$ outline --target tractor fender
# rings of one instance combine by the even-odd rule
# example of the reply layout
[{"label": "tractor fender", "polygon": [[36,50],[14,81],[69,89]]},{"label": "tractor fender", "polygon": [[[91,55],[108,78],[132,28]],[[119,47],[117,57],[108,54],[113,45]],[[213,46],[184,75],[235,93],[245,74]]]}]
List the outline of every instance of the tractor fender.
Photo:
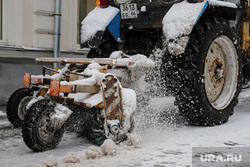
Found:
[{"label": "tractor fender", "polygon": [[81,31],[81,48],[85,47],[90,48],[98,48],[98,47],[102,42],[103,36],[105,31],[108,30],[114,38],[116,40],[118,40],[119,35],[120,17],[120,10],[114,7],[108,6],[110,7],[102,8],[97,7],[93,10],[92,10],[82,22]]},{"label": "tractor fender", "polygon": [[236,20],[236,14],[237,6],[233,3],[211,0],[202,2],[198,3],[190,3],[186,1],[183,1],[172,6],[169,10],[164,17],[162,22],[163,26],[163,35],[165,39],[163,44],[168,51],[171,55],[176,56],[184,53],[186,48],[189,41],[189,37],[194,27],[200,19],[202,17],[206,15],[215,15],[224,18],[228,20]]}]

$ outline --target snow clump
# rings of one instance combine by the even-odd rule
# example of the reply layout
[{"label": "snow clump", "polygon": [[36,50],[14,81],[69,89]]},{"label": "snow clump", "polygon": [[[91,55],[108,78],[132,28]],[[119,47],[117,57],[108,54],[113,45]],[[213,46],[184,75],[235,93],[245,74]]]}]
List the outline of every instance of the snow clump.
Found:
[{"label": "snow clump", "polygon": [[140,149],[142,146],[142,140],[140,136],[136,134],[128,134],[127,136],[127,140],[122,143],[118,145],[116,145],[114,141],[110,139],[106,139],[103,144],[99,147],[95,146],[91,146],[86,150],[85,154],[77,153],[73,152],[69,152],[67,155],[60,159],[56,157],[52,156],[48,156],[42,163],[38,164],[28,164],[24,167],[69,167],[67,166],[74,167],[81,167],[92,164],[93,163],[93,159],[98,160],[105,162],[105,157],[117,156],[122,153],[126,152],[126,154],[129,154],[129,152],[134,150],[135,149]]},{"label": "snow clump", "polygon": [[142,146],[142,140],[141,136],[140,136],[137,134],[127,134],[127,138],[128,136],[126,143],[127,147],[126,145],[126,148],[131,148],[129,149],[134,148],[141,148]]},{"label": "snow clump", "polygon": [[164,17],[162,22],[163,24],[163,32],[166,39],[166,41],[165,45],[170,53],[170,54],[174,55],[178,55],[184,53],[189,39],[189,34],[190,34],[192,30],[194,25],[196,24],[197,18],[199,18],[200,13],[207,2],[206,1],[201,3],[189,3],[186,1],[184,1],[173,5]]},{"label": "snow clump", "polygon": [[87,159],[94,159],[103,157],[108,156],[115,156],[119,154],[121,152],[123,152],[127,150],[140,149],[142,146],[142,138],[137,134],[127,134],[127,140],[122,143],[121,143],[118,145],[116,145],[114,141],[110,139],[106,139],[103,144],[99,147],[95,146],[90,146],[85,153]]},{"label": "snow clump", "polygon": [[104,155],[103,154],[103,153],[101,148],[99,147],[94,146],[90,146],[86,151],[85,153],[87,158],[88,159],[92,159],[99,158]]},{"label": "snow clump", "polygon": [[67,164],[78,164],[76,163],[80,164],[81,162],[84,158],[85,157],[81,154],[76,153],[72,152],[69,153],[63,158],[62,163]]},{"label": "snow clump", "polygon": [[82,21],[81,34],[81,42],[83,43],[93,38],[98,31],[104,31],[109,23],[116,15],[119,11],[120,10],[116,8],[110,6],[106,8],[99,8],[97,7],[87,15],[87,17]]},{"label": "snow clump", "polygon": [[43,165],[48,166],[46,167],[51,167],[59,165],[58,164],[58,159],[56,157],[52,156],[48,156],[43,163]]},{"label": "snow clump", "polygon": [[102,152],[103,150],[104,155],[108,156],[112,156],[116,155],[118,151],[118,147],[114,142],[114,141],[110,139],[106,139],[102,145],[101,146]]},{"label": "snow clump", "polygon": [[5,116],[6,114],[7,113],[2,113],[4,112],[0,110],[0,116]]}]

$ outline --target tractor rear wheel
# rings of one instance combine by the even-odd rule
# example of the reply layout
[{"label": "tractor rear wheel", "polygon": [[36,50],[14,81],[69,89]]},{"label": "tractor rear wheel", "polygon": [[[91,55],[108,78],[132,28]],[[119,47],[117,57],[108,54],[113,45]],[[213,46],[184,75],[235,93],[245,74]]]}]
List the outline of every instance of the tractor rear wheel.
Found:
[{"label": "tractor rear wheel", "polygon": [[171,81],[174,86],[170,87],[176,96],[176,102],[182,115],[184,115],[188,122],[193,125],[203,125],[208,126],[221,124],[228,121],[229,117],[233,114],[236,105],[238,101],[238,96],[241,90],[242,60],[240,47],[238,43],[238,39],[236,35],[229,26],[228,22],[222,19],[213,19],[207,18],[202,20],[195,26],[191,35],[189,43],[186,49],[186,53],[176,58],[169,57],[165,65],[169,69],[176,70],[167,76],[166,81]]}]

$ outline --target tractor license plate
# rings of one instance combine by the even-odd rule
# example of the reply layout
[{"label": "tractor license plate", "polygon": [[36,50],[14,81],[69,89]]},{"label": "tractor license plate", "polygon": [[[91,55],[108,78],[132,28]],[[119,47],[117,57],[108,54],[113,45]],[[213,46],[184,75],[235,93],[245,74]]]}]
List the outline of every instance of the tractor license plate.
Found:
[{"label": "tractor license plate", "polygon": [[133,3],[134,4],[123,4],[120,6],[121,12],[121,17],[122,19],[126,19],[137,18],[137,4]]}]

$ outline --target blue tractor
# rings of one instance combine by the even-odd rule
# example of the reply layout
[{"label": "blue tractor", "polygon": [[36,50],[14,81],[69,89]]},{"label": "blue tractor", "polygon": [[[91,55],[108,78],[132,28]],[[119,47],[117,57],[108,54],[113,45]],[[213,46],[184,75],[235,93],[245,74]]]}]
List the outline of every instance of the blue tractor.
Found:
[{"label": "blue tractor", "polygon": [[90,48],[88,58],[99,57],[108,57],[113,51],[120,50],[127,54],[133,54],[140,53],[148,56],[152,53],[154,49],[159,48],[163,50],[161,70],[162,80],[164,85],[176,98],[176,103],[181,113],[191,125],[217,125],[228,121],[229,117],[233,114],[243,82],[247,82],[249,77],[248,56],[249,45],[247,41],[249,34],[246,28],[250,26],[247,20],[249,13],[248,1],[236,1],[229,2],[213,0],[202,1],[198,0],[108,0],[97,0],[97,7],[82,21],[81,47]]}]

